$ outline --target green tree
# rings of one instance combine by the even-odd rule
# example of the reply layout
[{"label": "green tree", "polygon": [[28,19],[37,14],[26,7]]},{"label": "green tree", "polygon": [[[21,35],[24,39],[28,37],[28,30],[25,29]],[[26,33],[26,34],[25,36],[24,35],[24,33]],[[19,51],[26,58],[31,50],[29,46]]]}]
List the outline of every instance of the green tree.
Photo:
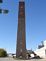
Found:
[{"label": "green tree", "polygon": [[0,57],[7,57],[7,53],[4,49],[0,49]]}]

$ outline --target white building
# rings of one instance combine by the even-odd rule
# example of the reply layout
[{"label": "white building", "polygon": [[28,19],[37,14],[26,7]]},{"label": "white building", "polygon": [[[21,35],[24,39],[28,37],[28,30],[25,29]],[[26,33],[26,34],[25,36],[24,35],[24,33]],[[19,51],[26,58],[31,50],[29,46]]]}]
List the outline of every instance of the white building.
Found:
[{"label": "white building", "polygon": [[[40,47],[37,49],[36,49],[35,53],[41,57],[44,58],[46,57],[46,40],[42,43],[41,47]],[[40,45],[39,44],[39,46],[40,46]]]}]

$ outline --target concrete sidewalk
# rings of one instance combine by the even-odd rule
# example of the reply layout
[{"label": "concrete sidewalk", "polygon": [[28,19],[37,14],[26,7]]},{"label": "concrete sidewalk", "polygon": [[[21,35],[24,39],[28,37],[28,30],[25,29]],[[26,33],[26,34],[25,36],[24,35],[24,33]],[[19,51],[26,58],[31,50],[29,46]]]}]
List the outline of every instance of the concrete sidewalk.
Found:
[{"label": "concrete sidewalk", "polygon": [[46,59],[37,59],[25,60],[16,60],[12,58],[8,57],[6,58],[0,58],[0,61],[46,61]]}]

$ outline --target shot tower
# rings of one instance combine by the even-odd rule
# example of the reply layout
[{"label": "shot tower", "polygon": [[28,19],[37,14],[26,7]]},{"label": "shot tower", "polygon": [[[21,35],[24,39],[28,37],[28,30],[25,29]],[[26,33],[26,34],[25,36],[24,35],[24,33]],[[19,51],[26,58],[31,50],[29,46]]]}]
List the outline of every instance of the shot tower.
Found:
[{"label": "shot tower", "polygon": [[17,39],[16,52],[16,57],[19,58],[20,58],[20,57],[25,59],[26,57],[26,36],[25,32],[26,34],[25,29],[25,4],[24,0],[20,0],[19,2],[19,6],[18,17],[18,28],[17,35]]}]

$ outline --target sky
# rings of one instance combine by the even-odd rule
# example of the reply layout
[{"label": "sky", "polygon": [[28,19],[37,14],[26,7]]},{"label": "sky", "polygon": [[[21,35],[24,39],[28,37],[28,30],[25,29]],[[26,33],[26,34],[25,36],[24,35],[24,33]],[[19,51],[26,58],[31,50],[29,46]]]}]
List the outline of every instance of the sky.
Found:
[{"label": "sky", "polygon": [[[46,0],[25,0],[25,15],[26,21],[25,19],[26,23],[26,47],[29,51],[29,49],[36,50],[38,46],[41,42],[42,41],[46,40]],[[18,18],[18,12],[19,8],[18,10],[19,0],[3,0],[3,2],[4,3],[0,4],[0,8],[4,9],[8,9],[9,11],[9,13],[7,14],[2,14],[4,13],[0,14],[0,48],[4,48],[8,53],[16,53],[16,48],[17,36],[17,32]]]}]

